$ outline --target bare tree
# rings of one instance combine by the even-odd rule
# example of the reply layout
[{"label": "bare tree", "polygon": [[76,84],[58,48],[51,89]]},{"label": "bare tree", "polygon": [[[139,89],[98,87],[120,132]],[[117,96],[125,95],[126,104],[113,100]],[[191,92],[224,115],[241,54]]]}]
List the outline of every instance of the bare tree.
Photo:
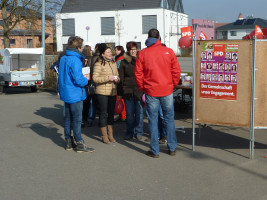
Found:
[{"label": "bare tree", "polygon": [[[3,23],[0,25],[3,27],[4,45],[5,49],[10,47],[10,39],[9,37],[11,32],[16,26],[18,24],[24,20],[31,23],[33,28],[35,26],[37,21],[36,19],[41,17],[40,11],[42,7],[42,0],[1,0],[0,3],[0,10],[2,10],[2,15]],[[62,6],[62,2],[60,3],[59,4],[57,0],[45,0],[47,6],[50,13],[51,14],[53,14],[52,10],[57,7],[61,4]]]}]

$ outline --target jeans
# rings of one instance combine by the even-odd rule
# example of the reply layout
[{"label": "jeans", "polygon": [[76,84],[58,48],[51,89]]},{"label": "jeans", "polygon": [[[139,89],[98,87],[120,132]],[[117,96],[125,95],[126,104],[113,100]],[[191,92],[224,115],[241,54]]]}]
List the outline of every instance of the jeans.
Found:
[{"label": "jeans", "polygon": [[100,109],[99,124],[100,127],[105,127],[108,125],[113,125],[114,123],[114,112],[116,100],[116,96],[97,95],[96,95],[99,105]]},{"label": "jeans", "polygon": [[132,95],[130,99],[124,99],[125,104],[126,108],[126,121],[127,129],[126,136],[128,137],[138,136],[142,136],[143,134],[143,109],[142,102],[139,100],[133,95]]},{"label": "jeans", "polygon": [[166,131],[163,124],[163,120],[164,120],[163,116],[163,112],[161,106],[159,106],[159,112],[158,121],[159,119],[158,124],[158,129],[159,133],[158,134],[158,138],[161,138],[167,135],[166,132]]},{"label": "jeans", "polygon": [[90,103],[89,111],[88,118],[88,122],[93,122],[96,116],[96,102],[95,97],[92,97]]},{"label": "jeans", "polygon": [[65,107],[64,126],[64,133],[65,139],[70,139],[71,133],[71,129],[73,129],[73,134],[76,142],[82,141],[81,132],[82,111],[83,107],[83,101],[80,101],[72,104],[64,103]]},{"label": "jeans", "polygon": [[174,116],[174,109],[173,94],[172,94],[168,96],[160,97],[153,97],[146,94],[146,99],[147,113],[149,121],[148,127],[150,134],[150,148],[152,153],[156,155],[160,154],[159,153],[158,129],[158,122],[159,106],[161,106],[163,113],[163,126],[166,132],[167,136],[167,144],[168,148],[170,151],[174,151],[176,149],[177,145],[177,141],[175,129]]}]

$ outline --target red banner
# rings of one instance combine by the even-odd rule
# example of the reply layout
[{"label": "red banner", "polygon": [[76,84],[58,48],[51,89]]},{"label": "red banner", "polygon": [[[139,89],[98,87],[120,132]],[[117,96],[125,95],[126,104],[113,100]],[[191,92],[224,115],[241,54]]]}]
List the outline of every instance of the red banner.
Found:
[{"label": "red banner", "polygon": [[200,86],[200,97],[203,98],[217,99],[228,100],[236,100],[237,96],[237,85],[235,84],[229,85],[229,84],[211,83],[201,83]]},{"label": "red banner", "polygon": [[256,37],[260,36],[264,36],[262,29],[257,25],[255,27],[255,35]]},{"label": "red banner", "polygon": [[193,27],[191,26],[187,27],[185,27],[181,28],[181,37],[191,37],[192,39],[193,35]]},{"label": "red banner", "polygon": [[203,31],[201,31],[200,36],[200,40],[208,40],[208,38]]}]

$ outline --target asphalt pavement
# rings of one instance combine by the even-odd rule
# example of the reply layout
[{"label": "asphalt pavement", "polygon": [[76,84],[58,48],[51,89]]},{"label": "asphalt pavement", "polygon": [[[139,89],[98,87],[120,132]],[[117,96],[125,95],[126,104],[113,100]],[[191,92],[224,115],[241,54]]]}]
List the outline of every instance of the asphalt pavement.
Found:
[{"label": "asphalt pavement", "polygon": [[[143,141],[124,141],[123,137],[126,130],[126,122],[116,123],[114,132],[117,143],[107,145],[101,142],[100,131],[95,120],[93,127],[82,128],[82,135],[87,145],[96,149],[94,153],[77,153],[73,151],[65,151],[64,146],[62,110],[64,105],[54,91],[40,91],[31,94],[28,89],[8,89],[4,95],[0,95],[0,128],[0,200],[125,200],[248,200],[267,200],[267,159],[263,157],[267,154],[267,130],[255,130],[255,160],[249,160],[249,130],[244,128],[213,126],[203,127],[200,139],[196,134],[196,148],[194,153],[191,149],[192,145],[191,114],[190,107],[182,113],[177,110],[175,118],[176,126],[185,126],[185,133],[177,132],[178,142],[177,155],[173,156],[167,155],[167,145],[160,145],[160,156],[156,159],[144,155],[149,148],[149,143]],[[145,119],[144,130],[144,139],[148,136],[147,125],[147,119]]]}]

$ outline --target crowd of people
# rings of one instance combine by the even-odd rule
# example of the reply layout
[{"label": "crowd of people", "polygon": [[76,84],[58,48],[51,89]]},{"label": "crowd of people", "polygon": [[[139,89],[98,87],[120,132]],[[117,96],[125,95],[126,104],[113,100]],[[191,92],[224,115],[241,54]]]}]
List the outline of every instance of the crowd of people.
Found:
[{"label": "crowd of people", "polygon": [[[179,83],[181,70],[177,59],[173,51],[161,43],[160,35],[158,29],[151,29],[148,33],[148,38],[146,41],[146,48],[138,52],[138,46],[136,42],[131,41],[126,44],[126,53],[122,46],[115,46],[115,60],[113,60],[112,49],[104,43],[96,44],[94,54],[91,48],[87,43],[83,43],[83,39],[79,37],[70,37],[68,41],[68,47],[59,57],[58,64],[59,68],[58,73],[58,79],[60,98],[64,103],[64,135],[66,142],[66,150],[74,150],[77,152],[93,152],[94,148],[90,148],[85,145],[81,135],[81,129],[86,126],[92,127],[95,118],[97,108],[99,111],[99,120],[98,125],[100,128],[102,141],[106,144],[116,142],[113,131],[114,119],[114,112],[116,101],[121,101],[124,106],[124,110],[121,113],[118,120],[125,121],[127,127],[124,139],[129,140],[137,139],[142,141],[143,131],[143,117],[145,109],[148,117],[148,126],[150,137],[150,149],[147,153],[148,157],[159,158],[159,143],[167,143],[170,155],[175,155],[176,151],[177,143],[174,120],[173,93],[173,88]],[[83,67],[89,67],[90,71],[90,78],[83,76]],[[89,84],[96,88],[93,94],[87,92]]]}]

